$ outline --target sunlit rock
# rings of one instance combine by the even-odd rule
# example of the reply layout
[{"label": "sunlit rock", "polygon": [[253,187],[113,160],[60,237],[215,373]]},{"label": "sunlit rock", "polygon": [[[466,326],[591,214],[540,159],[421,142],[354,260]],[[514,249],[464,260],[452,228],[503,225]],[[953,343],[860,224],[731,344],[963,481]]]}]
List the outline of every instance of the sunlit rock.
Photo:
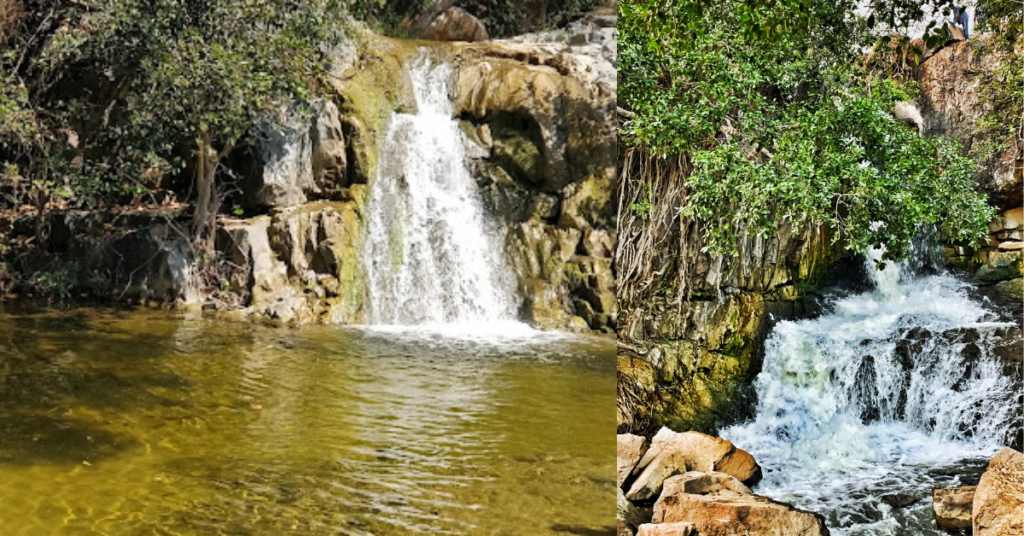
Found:
[{"label": "sunlit rock", "polygon": [[983,474],[974,494],[972,508],[974,536],[1019,536],[1024,534],[1024,478],[1024,454],[1009,448],[1004,448],[990,461],[987,471]]}]

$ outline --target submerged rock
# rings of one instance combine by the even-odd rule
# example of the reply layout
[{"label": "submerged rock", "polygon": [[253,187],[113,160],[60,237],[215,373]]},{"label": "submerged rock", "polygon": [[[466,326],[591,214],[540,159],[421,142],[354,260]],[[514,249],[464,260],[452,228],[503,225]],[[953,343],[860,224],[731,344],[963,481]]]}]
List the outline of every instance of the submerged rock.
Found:
[{"label": "submerged rock", "polygon": [[990,462],[988,468],[981,478],[974,495],[972,504],[973,536],[1019,536],[1024,534],[1024,474],[1024,454],[1010,448],[1003,448]]},{"label": "submerged rock", "polygon": [[933,504],[933,509],[937,526],[941,529],[949,531],[958,531],[971,528],[972,522],[972,507],[976,486],[963,486],[955,488],[934,489],[932,498]]}]

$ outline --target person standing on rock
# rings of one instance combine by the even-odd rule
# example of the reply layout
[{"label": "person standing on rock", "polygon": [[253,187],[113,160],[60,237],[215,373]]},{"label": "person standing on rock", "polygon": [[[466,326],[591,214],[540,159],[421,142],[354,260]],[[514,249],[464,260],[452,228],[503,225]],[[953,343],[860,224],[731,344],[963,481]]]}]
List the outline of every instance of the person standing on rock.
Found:
[{"label": "person standing on rock", "polygon": [[954,5],[955,22],[962,27],[965,41],[969,40],[969,15],[965,7],[961,5]]}]

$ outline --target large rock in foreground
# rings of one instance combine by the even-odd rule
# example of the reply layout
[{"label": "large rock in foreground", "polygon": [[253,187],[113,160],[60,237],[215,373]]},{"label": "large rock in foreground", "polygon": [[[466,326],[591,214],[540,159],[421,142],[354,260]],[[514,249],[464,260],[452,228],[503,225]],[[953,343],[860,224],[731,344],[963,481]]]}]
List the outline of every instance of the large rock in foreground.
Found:
[{"label": "large rock in foreground", "polygon": [[645,524],[640,526],[636,536],[700,536],[695,526],[691,523],[668,523],[664,524]]},{"label": "large rock in foreground", "polygon": [[987,470],[982,476],[974,495],[972,508],[974,536],[1019,536],[1024,534],[1024,454],[1009,448],[1004,448],[991,460]]},{"label": "large rock in foreground", "polygon": [[761,468],[749,453],[735,447],[730,441],[697,432],[676,433],[664,426],[652,440],[650,448],[637,465],[638,470],[646,468],[657,459],[678,452],[690,470],[706,472],[722,472],[733,476],[745,483],[754,483],[761,478]]},{"label": "large rock in foreground", "polygon": [[[652,522],[656,524],[691,523],[701,536],[747,536],[751,535],[792,536],[822,536],[830,534],[820,515],[796,509],[790,505],[739,491],[729,479],[713,475],[709,478],[698,473],[689,473],[666,482],[665,490],[655,504]],[[688,493],[687,490],[702,491],[704,493]]]},{"label": "large rock in foreground", "polygon": [[972,507],[976,486],[965,486],[956,488],[933,489],[933,508],[937,526],[941,529],[950,531],[970,529],[972,524]]}]

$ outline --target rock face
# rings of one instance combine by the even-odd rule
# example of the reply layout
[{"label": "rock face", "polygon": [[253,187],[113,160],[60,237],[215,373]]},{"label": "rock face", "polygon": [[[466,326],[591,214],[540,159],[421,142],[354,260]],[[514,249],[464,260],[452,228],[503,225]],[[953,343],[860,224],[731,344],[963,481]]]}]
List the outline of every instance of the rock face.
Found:
[{"label": "rock face", "polygon": [[[981,84],[1005,61],[1010,61],[994,51],[988,36],[980,36],[969,42],[959,40],[939,50],[913,70],[912,77],[922,85],[918,103],[924,122],[923,134],[930,136],[943,135],[958,138],[966,151],[985,140],[975,132],[979,118],[992,109],[992,105],[979,98]],[[985,192],[989,193],[993,205],[1003,210],[1021,206],[1023,193],[1020,156],[1005,152],[1003,148],[990,155],[975,179]]]},{"label": "rock face", "polygon": [[226,257],[231,289],[243,299],[244,313],[264,316],[284,322],[316,322],[349,324],[361,322],[364,293],[362,264],[359,257],[362,213],[367,187],[358,185],[349,190],[350,200],[343,202],[322,201],[276,211],[270,215],[257,217],[249,220],[225,222],[218,237],[218,248]]},{"label": "rock face", "polygon": [[485,41],[489,39],[488,33],[481,21],[461,8],[455,7],[450,7],[436,16],[419,35],[421,39],[440,41],[464,41],[468,42]]},{"label": "rock face", "polygon": [[627,478],[648,448],[648,442],[646,437],[629,434],[621,434],[617,436],[617,482],[619,487],[622,487]]},{"label": "rock face", "polygon": [[523,298],[523,315],[542,328],[613,331],[617,313],[612,253],[615,237],[615,209],[613,201],[616,144],[614,114],[616,95],[614,59],[615,17],[590,18],[581,21],[565,31],[525,35],[512,40],[473,45],[453,45],[447,57],[456,66],[453,101],[474,160],[471,166],[482,189],[488,210],[509,227],[505,248],[518,277],[518,289]]},{"label": "rock face", "polygon": [[[913,76],[922,86],[918,103],[923,119],[922,134],[930,136],[942,135],[958,138],[965,153],[984,149],[984,144],[991,142],[977,132],[980,119],[992,110],[992,104],[981,98],[980,88],[1008,58],[996,51],[989,41],[989,36],[980,36],[969,42],[963,42],[962,38],[938,50],[912,72]],[[1024,273],[1021,213],[1024,200],[1024,162],[1021,155],[1009,147],[1001,147],[979,156],[982,169],[973,177],[982,190],[989,194],[989,202],[1000,211],[991,223],[988,244],[977,249],[955,242],[947,244],[944,253],[947,263],[971,274],[983,284],[1020,279]]]},{"label": "rock face", "polygon": [[[18,293],[43,293],[48,298],[66,299],[73,298],[108,299],[112,297],[124,302],[177,302],[192,303],[199,299],[191,247],[181,230],[186,228],[179,219],[181,213],[177,210],[154,210],[119,213],[71,211],[50,214],[50,236],[45,248],[38,249],[27,255],[2,260],[0,264],[9,265],[10,291]],[[12,222],[0,222],[0,231],[11,237],[33,234],[34,226],[20,224],[24,219]],[[110,232],[110,228],[127,230]]]},{"label": "rock face", "polygon": [[976,486],[965,486],[957,488],[933,489],[933,508],[937,526],[941,529],[951,531],[970,529],[972,525],[972,514],[973,502]]},{"label": "rock face", "polygon": [[982,476],[974,494],[972,508],[974,536],[1019,536],[1024,534],[1024,497],[1021,492],[1024,487],[1024,454],[1009,448],[1004,448],[991,460],[987,470]]},{"label": "rock face", "polygon": [[258,209],[301,205],[311,198],[322,197],[346,186],[346,147],[338,108],[332,101],[316,99],[309,103],[282,108],[273,115],[258,121],[252,130],[249,145],[236,160],[242,162],[235,165],[244,177],[243,188],[246,205]]},{"label": "rock face", "polygon": [[[760,370],[764,340],[776,320],[794,317],[808,310],[804,297],[837,272],[838,263],[846,254],[841,243],[832,244],[831,236],[815,227],[796,231],[785,224],[775,237],[747,237],[737,244],[738,256],[729,258],[701,253],[695,225],[687,224],[687,251],[680,251],[678,217],[668,232],[658,234],[662,244],[643,265],[662,276],[646,285],[647,290],[631,299],[620,292],[618,367],[618,432],[642,432],[662,426],[715,433],[718,423],[738,419],[748,407],[745,401],[755,374]],[[620,232],[638,234],[647,221],[631,216],[620,219]],[[685,265],[685,290],[680,287],[679,269]],[[691,294],[689,300],[677,298],[679,292]],[[626,253],[620,242],[619,254]]]}]

